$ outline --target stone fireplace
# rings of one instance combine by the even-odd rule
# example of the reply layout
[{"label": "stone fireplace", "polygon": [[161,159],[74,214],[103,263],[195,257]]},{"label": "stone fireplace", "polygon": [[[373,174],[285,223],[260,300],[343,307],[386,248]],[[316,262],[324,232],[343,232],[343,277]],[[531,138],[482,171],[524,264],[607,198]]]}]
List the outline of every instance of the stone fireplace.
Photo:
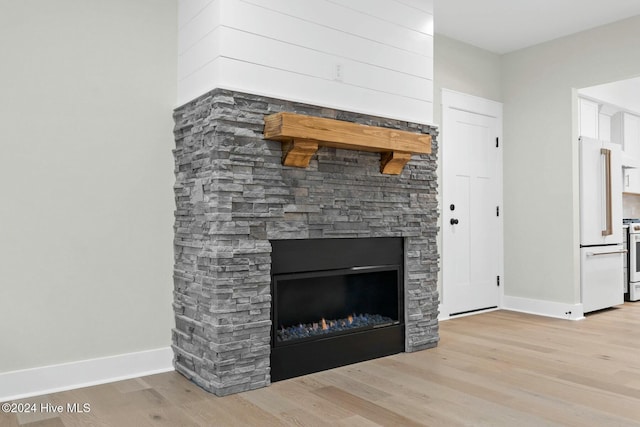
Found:
[{"label": "stone fireplace", "polygon": [[[397,270],[387,259],[328,268],[348,283],[352,282],[351,268],[369,268],[380,277],[401,276],[401,293],[397,298],[398,314],[375,303],[354,310],[381,311],[385,313],[363,313],[382,316],[372,328],[400,346],[399,351],[411,352],[437,346],[438,338],[436,278],[438,269],[437,232],[436,129],[430,126],[348,112],[220,89],[216,89],[175,110],[175,195],[176,199],[175,226],[174,306],[176,325],[172,335],[176,370],[210,392],[225,395],[270,385],[272,356],[286,346],[277,345],[275,334],[279,326],[274,324],[273,280],[297,280],[316,269],[285,272],[295,276],[282,276],[272,257],[273,248],[283,241],[313,241],[340,246],[363,239],[393,239],[402,252]],[[399,176],[380,174],[380,154],[323,147],[312,158],[307,169],[282,166],[282,144],[263,139],[264,117],[279,112],[288,112],[432,135],[432,154],[414,155]],[[331,308],[338,322],[345,322],[340,310]],[[278,367],[278,377],[282,372],[287,370],[285,364]],[[382,290],[387,300],[394,291]],[[372,357],[389,354],[386,349]],[[349,283],[344,289],[358,287]]]}]

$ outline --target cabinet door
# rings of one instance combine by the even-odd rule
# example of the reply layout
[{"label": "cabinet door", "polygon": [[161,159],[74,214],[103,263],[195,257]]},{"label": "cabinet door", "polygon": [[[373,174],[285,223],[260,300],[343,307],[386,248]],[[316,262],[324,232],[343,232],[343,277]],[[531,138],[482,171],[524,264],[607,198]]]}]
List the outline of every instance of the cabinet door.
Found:
[{"label": "cabinet door", "polygon": [[599,139],[602,141],[612,142],[611,133],[611,116],[603,114],[599,114],[599,120],[598,124],[599,128]]},{"label": "cabinet door", "polygon": [[[634,158],[640,160],[640,117],[627,113],[623,113],[623,144],[625,153]],[[640,170],[636,169],[626,169],[628,177],[625,180],[625,184],[629,183],[623,191],[635,193],[640,193]]]},{"label": "cabinet door", "polygon": [[640,175],[636,169],[624,169],[624,175],[625,173],[624,180],[623,191],[627,193],[640,193]]},{"label": "cabinet door", "polygon": [[640,159],[640,117],[628,113],[624,113],[623,117],[624,151],[629,155],[637,159]]},{"label": "cabinet door", "polygon": [[592,101],[580,98],[579,101],[580,115],[579,119],[580,123],[580,136],[596,139],[599,139],[599,128],[598,124],[599,118],[599,107],[597,103]]}]

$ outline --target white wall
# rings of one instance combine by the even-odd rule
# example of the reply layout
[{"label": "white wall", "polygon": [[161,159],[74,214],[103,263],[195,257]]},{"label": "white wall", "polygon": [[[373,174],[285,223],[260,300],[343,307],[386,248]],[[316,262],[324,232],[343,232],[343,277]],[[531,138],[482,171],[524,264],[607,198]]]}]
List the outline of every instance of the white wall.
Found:
[{"label": "white wall", "polygon": [[434,45],[434,122],[440,125],[442,116],[441,89],[448,89],[492,100],[500,102],[502,97],[501,80],[501,56],[493,53],[439,34],[435,34]]},{"label": "white wall", "polygon": [[2,95],[0,99],[0,138],[1,144],[0,195],[0,373],[164,347],[171,344],[172,313],[173,159],[172,109],[176,100],[177,0],[42,1],[20,0],[0,4],[0,38]]},{"label": "white wall", "polygon": [[180,0],[179,17],[179,40],[178,105],[183,104],[217,87],[225,88],[422,123],[431,123],[433,114],[433,1],[404,0]]},{"label": "white wall", "polygon": [[502,59],[502,92],[504,104],[504,140],[505,266],[505,295],[516,297],[570,304],[579,303],[579,250],[578,163],[576,89],[628,78],[640,75],[640,57],[638,47],[640,36],[640,16],[570,36],[505,55]]}]

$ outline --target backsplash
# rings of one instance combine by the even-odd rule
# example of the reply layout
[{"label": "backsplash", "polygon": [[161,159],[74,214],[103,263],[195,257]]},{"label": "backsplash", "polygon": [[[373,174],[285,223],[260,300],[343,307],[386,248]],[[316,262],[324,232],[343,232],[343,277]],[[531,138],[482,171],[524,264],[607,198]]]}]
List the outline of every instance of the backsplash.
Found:
[{"label": "backsplash", "polygon": [[640,218],[640,195],[630,194],[623,194],[623,218]]}]

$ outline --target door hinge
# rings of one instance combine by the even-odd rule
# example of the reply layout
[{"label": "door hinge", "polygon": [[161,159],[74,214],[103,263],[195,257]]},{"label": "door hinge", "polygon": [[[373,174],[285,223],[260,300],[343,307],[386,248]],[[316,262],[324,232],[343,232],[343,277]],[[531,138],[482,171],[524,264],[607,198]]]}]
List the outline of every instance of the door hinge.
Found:
[{"label": "door hinge", "polygon": [[498,216],[499,218],[500,213],[499,206],[497,206],[496,209],[496,216]]},{"label": "door hinge", "polygon": [[500,147],[499,146],[499,137],[496,137],[496,148]]},{"label": "door hinge", "polygon": [[497,285],[499,288],[500,284],[500,276],[497,276]]}]

